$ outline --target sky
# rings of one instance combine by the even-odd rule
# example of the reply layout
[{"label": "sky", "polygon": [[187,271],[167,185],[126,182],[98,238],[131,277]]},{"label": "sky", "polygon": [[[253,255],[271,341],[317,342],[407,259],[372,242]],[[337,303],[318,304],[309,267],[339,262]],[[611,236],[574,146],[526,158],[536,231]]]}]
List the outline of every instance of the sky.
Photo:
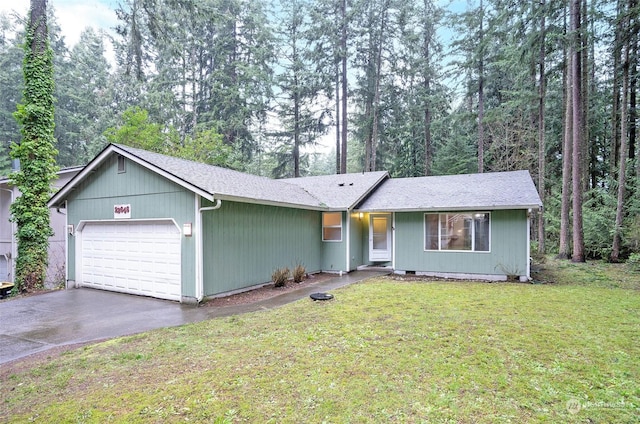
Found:
[{"label": "sky", "polygon": [[[49,7],[53,7],[67,45],[70,49],[79,39],[81,31],[88,26],[109,31],[116,26],[117,22],[115,10],[118,4],[118,0],[48,0]],[[26,16],[29,8],[30,0],[0,0],[0,12],[4,11],[9,12],[13,11],[18,12],[21,16]],[[468,0],[440,0],[437,2],[451,10],[463,10],[466,6]]]},{"label": "sky", "polygon": [[[48,6],[53,7],[67,45],[71,47],[76,44],[79,39],[81,31],[88,26],[92,26],[96,29],[101,29],[108,30],[116,25],[116,18],[115,9],[117,5],[117,0],[48,0]],[[16,12],[22,16],[26,16],[29,10],[30,0],[2,0],[0,3],[0,12]]]},{"label": "sky", "polygon": [[[67,47],[72,48],[79,40],[81,33],[87,26],[112,32],[112,28],[118,24],[115,10],[120,0],[48,0],[48,7],[53,7]],[[0,12],[15,12],[26,18],[29,8],[30,0],[0,0]],[[464,10],[469,0],[437,0],[440,5],[450,10]],[[111,63],[115,63],[115,55],[109,43],[105,44],[107,60]],[[321,144],[328,146],[333,146],[333,130],[325,138],[330,141],[322,140]],[[443,37],[450,37],[446,33]]]}]

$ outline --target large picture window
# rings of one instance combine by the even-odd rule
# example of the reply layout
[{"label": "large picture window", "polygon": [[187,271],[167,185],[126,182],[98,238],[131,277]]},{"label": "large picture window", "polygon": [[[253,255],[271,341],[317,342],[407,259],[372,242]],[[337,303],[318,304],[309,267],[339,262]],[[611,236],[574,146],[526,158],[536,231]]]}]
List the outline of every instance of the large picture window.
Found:
[{"label": "large picture window", "polygon": [[425,214],[425,250],[473,251],[486,252],[490,251],[490,213],[486,212],[464,212],[462,213],[431,213]]},{"label": "large picture window", "polygon": [[342,241],[342,212],[324,212],[322,218],[322,223],[323,241]]}]

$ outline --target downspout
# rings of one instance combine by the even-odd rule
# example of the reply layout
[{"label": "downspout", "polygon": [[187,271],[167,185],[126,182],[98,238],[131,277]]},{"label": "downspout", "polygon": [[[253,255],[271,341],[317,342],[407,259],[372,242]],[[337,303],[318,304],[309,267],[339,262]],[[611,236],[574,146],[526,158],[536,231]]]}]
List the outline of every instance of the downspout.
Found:
[{"label": "downspout", "polygon": [[396,213],[392,212],[391,236],[392,252],[392,263],[391,267],[392,269],[392,273],[395,273],[396,267],[396,238],[395,234],[396,224]]},{"label": "downspout", "polygon": [[530,271],[531,261],[530,243],[531,243],[530,237],[531,225],[531,214],[533,210],[529,209],[526,214],[527,218],[527,232],[526,241],[527,239],[526,248],[526,277],[529,282],[531,279]]},{"label": "downspout", "polygon": [[216,200],[216,204],[213,206],[207,207],[203,207],[199,208],[199,212],[207,211],[212,210],[216,210],[220,208],[222,204],[222,201],[219,199],[214,199]]},{"label": "downspout", "polygon": [[221,199],[215,199],[215,206],[203,207],[201,205],[201,197],[197,193],[195,196],[195,206],[197,211],[196,216],[196,294],[196,298],[198,305],[204,298],[203,266],[204,262],[203,245],[203,237],[202,214],[205,211],[216,210],[220,208],[222,204]]}]

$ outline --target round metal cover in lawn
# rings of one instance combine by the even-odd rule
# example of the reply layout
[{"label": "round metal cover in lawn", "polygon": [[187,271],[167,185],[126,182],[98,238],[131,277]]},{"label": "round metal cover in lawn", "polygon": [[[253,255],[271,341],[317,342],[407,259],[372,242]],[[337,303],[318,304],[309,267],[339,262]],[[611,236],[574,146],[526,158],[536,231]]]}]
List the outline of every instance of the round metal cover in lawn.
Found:
[{"label": "round metal cover in lawn", "polygon": [[312,293],[309,297],[315,301],[318,300],[329,300],[333,298],[334,297],[332,294],[328,293]]}]

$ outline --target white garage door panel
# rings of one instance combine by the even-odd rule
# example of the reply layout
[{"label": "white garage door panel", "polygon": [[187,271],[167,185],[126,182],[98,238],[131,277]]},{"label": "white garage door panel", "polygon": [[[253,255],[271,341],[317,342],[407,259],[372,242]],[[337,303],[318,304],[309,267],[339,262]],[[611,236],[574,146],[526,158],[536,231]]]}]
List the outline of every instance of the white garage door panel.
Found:
[{"label": "white garage door panel", "polygon": [[181,233],[173,223],[137,223],[87,223],[82,231],[82,250],[81,254],[82,284],[84,286],[174,300],[181,300]]}]

